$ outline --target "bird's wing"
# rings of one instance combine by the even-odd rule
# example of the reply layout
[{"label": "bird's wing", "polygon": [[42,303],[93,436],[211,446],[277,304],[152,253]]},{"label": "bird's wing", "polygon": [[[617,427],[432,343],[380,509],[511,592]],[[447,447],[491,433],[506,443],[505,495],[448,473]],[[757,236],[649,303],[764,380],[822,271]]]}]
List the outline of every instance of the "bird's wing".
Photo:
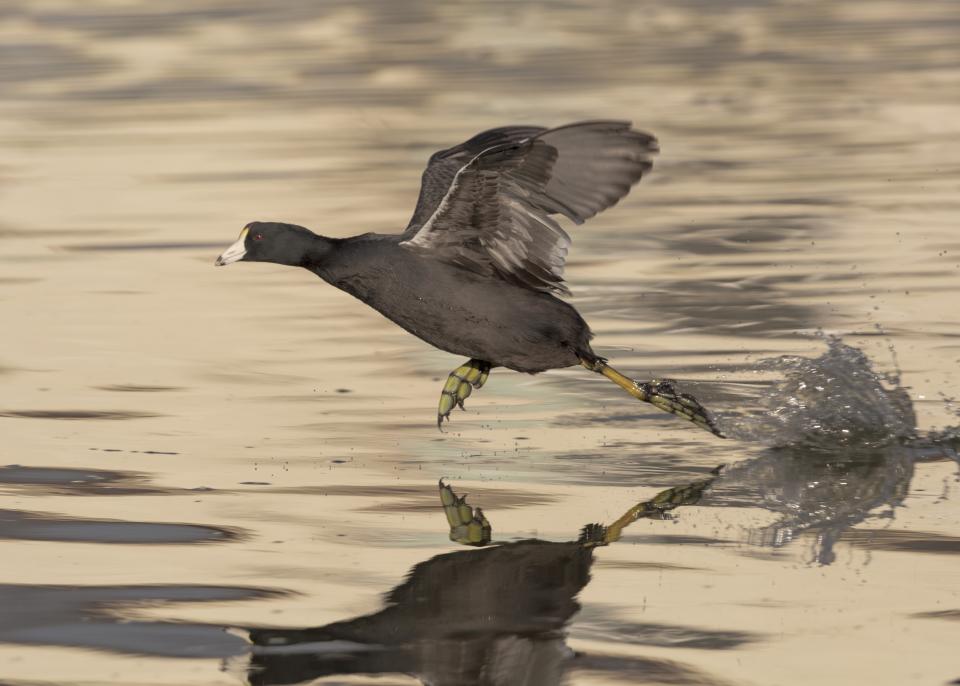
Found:
[{"label": "bird's wing", "polygon": [[571,239],[550,215],[560,213],[578,224],[618,202],[652,165],[651,158],[659,150],[653,136],[630,129],[630,122],[594,121],[572,124],[492,146],[475,155],[456,172],[448,190],[428,219],[414,232],[409,230],[400,245],[482,274],[497,275],[532,290],[567,293],[563,280],[563,266]]},{"label": "bird's wing", "polygon": [[435,153],[430,157],[428,164],[422,175],[420,192],[414,213],[403,236],[410,239],[435,211],[446,194],[458,171],[480,153],[494,146],[517,142],[534,136],[546,130],[542,127],[532,126],[508,126],[481,132],[463,143]]}]

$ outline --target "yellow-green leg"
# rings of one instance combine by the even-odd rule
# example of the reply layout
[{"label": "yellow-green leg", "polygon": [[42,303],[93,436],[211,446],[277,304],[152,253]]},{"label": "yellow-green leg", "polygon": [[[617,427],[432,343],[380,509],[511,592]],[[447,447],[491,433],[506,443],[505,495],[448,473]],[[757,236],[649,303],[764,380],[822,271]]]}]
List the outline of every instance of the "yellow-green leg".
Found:
[{"label": "yellow-green leg", "polygon": [[604,376],[639,400],[647,402],[664,411],[686,419],[719,437],[725,438],[705,409],[693,396],[676,391],[671,380],[653,380],[649,382],[640,382],[625,376],[608,365],[603,358],[592,360],[581,359],[581,366]]},{"label": "yellow-green leg", "polygon": [[[620,540],[623,530],[636,520],[646,518],[668,519],[670,511],[679,507],[697,504],[706,490],[710,487],[722,469],[722,465],[711,471],[711,477],[660,492],[651,499],[635,505],[609,526],[598,524],[588,524],[581,529],[578,542],[585,547],[604,546]],[[492,527],[479,506],[475,508],[466,502],[466,495],[458,496],[450,486],[440,479],[439,484],[440,500],[448,522],[450,540],[464,545],[483,546],[490,544],[492,539]]]},{"label": "yellow-green leg", "polygon": [[484,546],[490,543],[492,534],[491,525],[484,515],[480,507],[472,508],[466,501],[466,496],[457,496],[449,485],[445,484],[441,478],[439,482],[440,499],[450,528],[449,536],[452,541],[466,545],[479,546]]},{"label": "yellow-green leg", "polygon": [[437,423],[440,428],[443,420],[448,419],[451,412],[456,405],[464,409],[463,401],[471,395],[473,389],[480,389],[487,380],[492,364],[480,360],[472,359],[466,363],[450,373],[442,391],[439,403]]},{"label": "yellow-green leg", "polygon": [[638,504],[627,511],[611,525],[589,524],[583,527],[578,542],[588,546],[603,546],[620,540],[623,530],[637,519],[650,518],[669,519],[669,511],[679,507],[697,504],[705,491],[709,488],[725,465],[721,465],[711,471],[712,477],[693,482],[688,485],[664,490],[649,500]]}]

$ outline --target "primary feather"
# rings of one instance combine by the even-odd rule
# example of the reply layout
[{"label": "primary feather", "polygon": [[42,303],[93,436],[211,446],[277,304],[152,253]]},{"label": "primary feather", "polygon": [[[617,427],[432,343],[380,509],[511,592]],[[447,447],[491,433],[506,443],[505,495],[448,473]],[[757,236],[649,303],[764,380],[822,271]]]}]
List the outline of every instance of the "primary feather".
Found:
[{"label": "primary feather", "polygon": [[433,155],[424,176],[420,199],[401,246],[484,275],[496,276],[533,290],[564,293],[563,268],[571,238],[550,215],[562,214],[578,224],[618,202],[652,165],[651,159],[658,149],[654,137],[631,129],[628,122],[594,121],[577,123],[553,129],[534,127],[506,127],[485,132],[454,148]]}]

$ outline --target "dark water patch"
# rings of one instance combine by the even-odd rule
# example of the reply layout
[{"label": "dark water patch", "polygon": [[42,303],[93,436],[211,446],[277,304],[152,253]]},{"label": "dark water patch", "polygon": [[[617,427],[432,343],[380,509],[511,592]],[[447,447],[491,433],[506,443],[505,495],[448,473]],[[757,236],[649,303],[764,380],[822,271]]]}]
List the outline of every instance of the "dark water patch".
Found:
[{"label": "dark water patch", "polygon": [[163,585],[127,586],[61,586],[0,584],[0,643],[73,647],[137,655],[190,658],[218,658],[242,653],[245,647],[244,641],[225,632],[222,627],[195,623],[132,619],[130,615],[141,607],[155,608],[176,603],[205,603],[268,599],[286,596],[289,592],[253,587]]},{"label": "dark water patch", "polygon": [[182,454],[177,451],[153,450],[151,449],[141,450],[129,450],[118,448],[102,448],[90,447],[88,451],[95,451],[111,453],[126,453],[131,454],[154,455],[173,456]]},{"label": "dark water patch", "polygon": [[145,474],[135,472],[77,468],[41,467],[14,465],[0,466],[0,488],[9,491],[24,491],[32,495],[124,496],[129,495],[176,495],[190,492],[190,489],[166,488],[150,485]]},{"label": "dark water patch", "polygon": [[577,654],[571,661],[569,669],[572,673],[592,675],[609,675],[630,684],[658,684],[670,686],[728,686],[730,682],[715,678],[697,669],[675,661],[645,657],[598,654]]},{"label": "dark water patch", "polygon": [[[754,279],[732,278],[703,278],[659,280],[646,283],[624,283],[611,292],[609,283],[598,284],[586,295],[578,298],[578,305],[585,314],[645,323],[641,325],[632,324],[628,332],[634,337],[673,334],[680,330],[716,335],[720,333],[736,338],[793,336],[797,331],[814,329],[832,322],[830,309],[823,305],[798,302],[793,281],[803,281],[806,277],[784,273]],[[827,303],[836,290],[811,283],[804,292],[805,300]],[[687,264],[688,269],[710,271],[716,267]],[[762,265],[750,264],[752,270]]]},{"label": "dark water patch", "polygon": [[160,414],[135,411],[103,411],[67,410],[0,410],[0,417],[36,419],[69,420],[106,420],[110,421],[160,417],[165,416]]},{"label": "dark water patch", "polygon": [[[647,404],[638,401],[606,384],[601,385],[594,383],[595,389],[617,394],[619,398],[629,409],[620,407],[614,411],[608,407],[601,411],[570,413],[555,416],[549,420],[550,424],[557,427],[585,427],[606,426],[622,428],[636,427],[641,422],[660,420],[664,422],[669,421],[669,416]],[[695,393],[684,383],[681,391],[690,393],[699,398],[701,396]],[[594,455],[589,454],[579,457],[590,460]],[[607,405],[620,404],[611,402],[608,398]]]},{"label": "dark water patch", "polygon": [[621,569],[637,571],[677,572],[682,571],[689,571],[704,572],[711,571],[703,568],[680,565],[671,563],[651,562],[620,560],[609,560],[601,558],[595,562],[595,566],[600,568],[615,569]]},{"label": "dark water patch", "polygon": [[946,610],[923,612],[911,614],[910,617],[934,619],[941,619],[955,621],[960,621],[960,609],[953,609],[949,610]]},{"label": "dark water patch", "polygon": [[42,282],[44,279],[39,278],[17,277],[0,277],[0,286],[13,285],[18,285]]},{"label": "dark water patch", "polygon": [[683,450],[678,450],[676,444],[669,441],[640,444],[625,442],[606,442],[594,451],[555,453],[551,461],[550,475],[540,476],[540,480],[547,482],[567,482],[573,480],[578,483],[608,486],[614,478],[619,488],[668,487],[680,481],[705,478],[715,466],[731,458],[727,444],[716,444],[708,433],[684,424],[669,415],[662,414],[667,417],[666,422],[678,422],[671,430],[671,434],[684,437],[685,445]]},{"label": "dark water patch", "polygon": [[117,66],[115,61],[99,57],[95,57],[81,49],[51,43],[33,42],[15,42],[5,41],[0,50],[0,84],[28,83],[32,82],[81,78],[94,76],[111,70]]},{"label": "dark water patch", "polygon": [[719,172],[742,169],[747,166],[747,162],[727,159],[712,159],[702,158],[700,159],[677,160],[657,162],[657,170],[665,175],[674,173],[681,177],[691,177],[710,172]]},{"label": "dark water patch", "polygon": [[842,533],[841,540],[857,547],[873,550],[900,552],[955,555],[960,553],[960,537],[928,532],[905,531],[876,529],[855,529]]},{"label": "dark water patch", "polygon": [[733,254],[754,253],[763,249],[765,259],[771,259],[775,252],[794,249],[800,244],[807,245],[823,232],[822,219],[811,215],[785,215],[748,215],[733,217],[725,222],[700,222],[667,227],[658,231],[655,240],[668,252],[715,257]]},{"label": "dark water patch", "polygon": [[133,494],[141,494],[148,491],[145,476],[134,472],[121,472],[96,469],[72,469],[60,467],[26,467],[16,464],[0,467],[0,484],[19,486],[36,486],[42,489],[51,488],[55,493],[70,492],[87,492],[98,494],[104,489],[118,488]]},{"label": "dark water patch", "polygon": [[233,541],[247,536],[243,530],[192,524],[124,521],[118,520],[73,518],[43,513],[9,510],[0,510],[0,539],[111,544],[195,544]]},{"label": "dark water patch", "polygon": [[173,250],[214,249],[223,248],[223,242],[188,242],[158,242],[124,243],[78,244],[60,246],[61,250],[76,252],[121,252]]},{"label": "dark water patch", "polygon": [[0,468],[0,483],[13,484],[72,486],[80,485],[99,484],[124,481],[139,481],[143,479],[142,475],[129,472],[62,468],[56,467],[29,467],[18,465],[7,465]]},{"label": "dark water patch", "polygon": [[633,622],[617,618],[615,609],[599,605],[590,605],[576,617],[571,634],[575,638],[598,641],[609,644],[649,646],[664,648],[684,648],[710,650],[726,650],[738,648],[761,639],[761,635],[740,631],[704,629],[680,625]]},{"label": "dark water patch", "polygon": [[206,22],[222,24],[244,19],[251,20],[255,18],[269,22],[274,18],[275,14],[253,6],[215,7],[194,7],[173,1],[169,7],[156,8],[131,5],[122,9],[104,6],[71,7],[67,6],[35,10],[31,15],[44,26],[56,29],[83,32],[100,39],[106,40],[136,36],[155,38],[191,30]]},{"label": "dark water patch", "polygon": [[678,329],[717,332],[736,337],[793,335],[797,330],[808,330],[829,321],[827,308],[796,302],[796,295],[783,288],[784,282],[790,280],[785,275],[759,280],[746,281],[738,279],[725,280],[713,279],[679,280],[657,283],[654,289],[639,296],[619,298],[605,314],[633,319],[657,319],[664,323],[652,327],[652,333],[675,333]]}]

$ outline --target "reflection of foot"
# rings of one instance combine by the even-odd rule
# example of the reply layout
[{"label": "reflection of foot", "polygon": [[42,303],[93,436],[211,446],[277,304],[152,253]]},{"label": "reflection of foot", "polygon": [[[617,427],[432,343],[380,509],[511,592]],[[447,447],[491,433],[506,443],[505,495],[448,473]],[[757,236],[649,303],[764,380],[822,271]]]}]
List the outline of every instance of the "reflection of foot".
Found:
[{"label": "reflection of foot", "polygon": [[491,526],[480,507],[472,508],[466,501],[466,495],[458,497],[450,486],[444,483],[442,478],[439,483],[440,499],[450,527],[450,532],[449,536],[452,541],[466,545],[479,546],[484,546],[490,543],[492,535]]},{"label": "reflection of foot", "polygon": [[[722,465],[711,471],[711,478],[695,481],[685,486],[672,488],[662,491],[649,500],[639,503],[625,513],[616,521],[607,527],[603,527],[603,542],[594,545],[605,545],[619,540],[623,529],[634,521],[642,518],[668,520],[672,518],[669,511],[682,506],[694,505],[699,502],[703,494],[711,485],[723,466]],[[586,526],[581,534],[581,542],[588,532]],[[595,527],[600,525],[587,525]]]},{"label": "reflection of foot", "polygon": [[607,527],[598,523],[586,524],[582,529],[578,538],[578,543],[588,547],[593,546],[607,545]]},{"label": "reflection of foot", "polygon": [[672,380],[663,379],[646,382],[634,382],[637,390],[645,401],[664,411],[684,418],[709,431],[719,437],[725,437],[708,414],[705,408],[691,395],[676,391]]},{"label": "reflection of foot", "polygon": [[473,388],[480,389],[488,378],[491,367],[489,363],[472,359],[449,374],[443,389],[439,403],[437,423],[440,428],[443,420],[448,419],[451,412],[456,405],[464,409],[463,401],[471,395]]}]

